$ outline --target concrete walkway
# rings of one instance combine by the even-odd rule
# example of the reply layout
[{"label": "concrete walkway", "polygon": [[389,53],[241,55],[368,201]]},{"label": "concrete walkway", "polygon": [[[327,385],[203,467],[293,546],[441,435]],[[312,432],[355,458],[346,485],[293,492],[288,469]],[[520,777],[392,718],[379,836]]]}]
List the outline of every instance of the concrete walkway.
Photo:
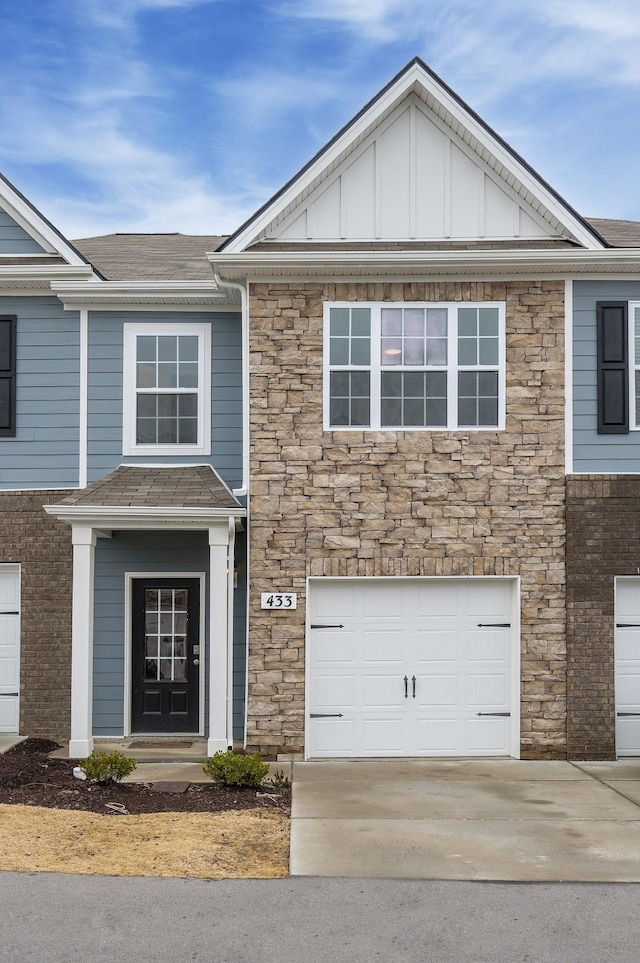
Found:
[{"label": "concrete walkway", "polygon": [[386,878],[527,881],[640,881],[640,760],[585,763],[505,760],[429,760],[334,760],[293,763],[293,799],[291,837],[291,875],[298,876],[371,877]]}]

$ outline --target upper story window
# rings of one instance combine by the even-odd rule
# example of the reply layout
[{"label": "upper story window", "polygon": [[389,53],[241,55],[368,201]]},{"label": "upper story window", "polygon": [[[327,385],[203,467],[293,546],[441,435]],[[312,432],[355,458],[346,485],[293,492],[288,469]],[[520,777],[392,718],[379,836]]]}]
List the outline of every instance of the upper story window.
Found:
[{"label": "upper story window", "polygon": [[503,303],[337,303],[325,305],[325,369],[324,390],[325,428],[413,429],[503,429],[505,421],[505,312]]},{"label": "upper story window", "polygon": [[16,413],[15,409],[16,387],[16,318],[4,316],[0,318],[0,437],[16,437]]},{"label": "upper story window", "polygon": [[143,324],[124,325],[124,410],[123,453],[164,455],[179,454],[210,454],[210,403],[211,395],[210,330],[208,324]]}]

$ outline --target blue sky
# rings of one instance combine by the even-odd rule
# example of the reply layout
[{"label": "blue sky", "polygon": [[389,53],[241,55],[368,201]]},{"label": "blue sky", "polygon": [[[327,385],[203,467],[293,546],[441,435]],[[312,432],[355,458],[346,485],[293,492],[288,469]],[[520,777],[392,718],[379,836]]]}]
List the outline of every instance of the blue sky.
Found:
[{"label": "blue sky", "polygon": [[419,56],[583,215],[640,219],[640,2],[634,0],[22,0],[4,5],[0,35],[3,93],[0,103],[0,170],[69,238],[116,231],[174,231],[209,234],[230,232],[275,192],[414,56]]}]

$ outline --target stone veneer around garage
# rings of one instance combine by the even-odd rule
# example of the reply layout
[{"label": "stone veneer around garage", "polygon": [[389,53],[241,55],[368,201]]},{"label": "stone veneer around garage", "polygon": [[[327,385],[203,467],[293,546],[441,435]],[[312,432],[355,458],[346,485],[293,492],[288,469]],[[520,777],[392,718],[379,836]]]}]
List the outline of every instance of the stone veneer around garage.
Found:
[{"label": "stone veneer around garage", "polygon": [[[252,284],[250,292],[251,391],[250,616],[247,747],[266,753],[300,751],[304,741],[305,595],[307,576],[432,576],[505,575],[521,577],[521,752],[524,757],[563,758],[566,754],[566,654],[564,608],[564,388],[563,377],[564,283],[556,281],[521,281],[504,283],[428,283]],[[506,301],[507,412],[506,431],[458,432],[398,431],[322,432],[322,329],[324,301],[489,301]],[[278,613],[259,609],[263,591],[297,591],[297,611]]]}]

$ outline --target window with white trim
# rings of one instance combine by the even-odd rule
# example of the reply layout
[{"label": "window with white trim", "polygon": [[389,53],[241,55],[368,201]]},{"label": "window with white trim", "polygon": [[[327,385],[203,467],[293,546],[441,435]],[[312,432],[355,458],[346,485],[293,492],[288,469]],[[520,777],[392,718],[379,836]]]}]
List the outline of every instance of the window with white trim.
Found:
[{"label": "window with white trim", "polygon": [[189,323],[179,324],[124,324],[124,398],[123,453],[164,455],[179,454],[210,454],[211,356],[209,325]]},{"label": "window with white trim", "polygon": [[324,329],[325,376],[324,381],[324,429],[414,429],[444,430],[467,429],[503,429],[505,422],[505,307],[503,302],[463,303],[344,303],[325,304]]}]

